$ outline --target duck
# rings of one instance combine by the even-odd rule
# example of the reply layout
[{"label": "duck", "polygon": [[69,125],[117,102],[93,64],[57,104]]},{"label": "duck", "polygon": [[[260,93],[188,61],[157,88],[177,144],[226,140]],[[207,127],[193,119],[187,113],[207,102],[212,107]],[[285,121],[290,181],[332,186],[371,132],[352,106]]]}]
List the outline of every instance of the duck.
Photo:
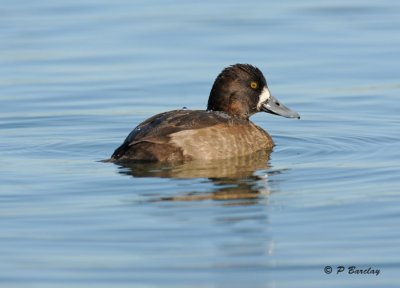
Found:
[{"label": "duck", "polygon": [[252,154],[262,150],[269,151],[274,147],[274,143],[270,135],[263,129],[252,122],[249,117],[259,112],[265,112],[289,118],[295,118],[300,119],[300,115],[283,104],[272,95],[268,87],[267,82],[261,70],[251,64],[234,64],[222,70],[215,80],[210,92],[206,110],[197,110],[181,109],[164,112],[151,117],[138,125],[126,138],[124,142],[115,150],[110,159],[111,162],[121,163],[132,162],[169,162],[199,160],[203,161],[208,160],[224,159]]}]

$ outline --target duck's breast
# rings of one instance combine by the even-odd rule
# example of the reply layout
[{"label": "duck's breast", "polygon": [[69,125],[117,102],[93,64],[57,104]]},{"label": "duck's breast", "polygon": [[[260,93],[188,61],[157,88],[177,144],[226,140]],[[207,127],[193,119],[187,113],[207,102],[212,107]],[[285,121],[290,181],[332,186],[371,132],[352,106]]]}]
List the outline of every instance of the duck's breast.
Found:
[{"label": "duck's breast", "polygon": [[180,148],[184,156],[193,159],[202,159],[206,160],[213,159],[220,159],[247,155],[265,149],[272,149],[273,142],[270,136],[262,129],[249,121],[247,124],[240,124],[232,125],[223,123],[208,127],[197,129],[180,131],[170,135],[170,143]]}]

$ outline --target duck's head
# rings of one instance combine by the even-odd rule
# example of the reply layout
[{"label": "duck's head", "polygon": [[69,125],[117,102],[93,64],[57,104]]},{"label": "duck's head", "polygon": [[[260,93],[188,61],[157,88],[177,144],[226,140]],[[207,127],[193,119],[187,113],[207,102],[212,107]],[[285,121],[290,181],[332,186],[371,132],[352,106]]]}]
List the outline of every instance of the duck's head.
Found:
[{"label": "duck's head", "polygon": [[208,102],[207,110],[219,111],[223,111],[233,116],[244,119],[248,119],[251,115],[262,111],[290,118],[300,118],[298,113],[289,109],[272,96],[268,88],[265,78],[259,69],[249,64],[235,64],[224,69],[218,76],[215,81],[211,90]]}]

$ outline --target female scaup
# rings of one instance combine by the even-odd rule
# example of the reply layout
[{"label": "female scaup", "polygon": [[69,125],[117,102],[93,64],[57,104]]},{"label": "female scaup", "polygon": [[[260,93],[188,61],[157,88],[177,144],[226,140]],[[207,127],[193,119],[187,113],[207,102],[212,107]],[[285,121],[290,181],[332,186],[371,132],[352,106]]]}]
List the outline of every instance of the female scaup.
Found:
[{"label": "female scaup", "polygon": [[177,110],[161,113],[150,118],[138,125],[127,137],[122,145],[116,149],[110,160],[114,162],[149,161],[177,161],[199,159],[207,160],[228,158],[246,155],[265,149],[270,150],[274,144],[269,134],[248,119],[252,115],[262,111],[290,118],[300,118],[299,114],[289,109],[272,96],[262,73],[258,68],[248,64],[236,64],[224,69],[217,77],[211,90],[208,102],[207,110]]}]

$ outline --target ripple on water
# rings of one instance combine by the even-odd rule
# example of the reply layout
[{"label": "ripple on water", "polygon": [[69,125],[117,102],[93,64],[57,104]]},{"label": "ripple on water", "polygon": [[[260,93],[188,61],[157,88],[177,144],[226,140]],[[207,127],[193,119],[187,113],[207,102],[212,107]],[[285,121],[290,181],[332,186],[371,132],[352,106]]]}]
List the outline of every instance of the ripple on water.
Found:
[{"label": "ripple on water", "polygon": [[288,136],[275,136],[274,138],[277,145],[274,150],[282,156],[287,158],[287,160],[298,158],[302,158],[303,162],[308,162],[321,159],[330,160],[331,156],[338,157],[351,157],[353,160],[368,157],[378,156],[377,154],[382,153],[383,156],[382,150],[388,149],[392,149],[394,145],[398,144],[400,141],[397,136],[379,135],[336,135],[327,137],[305,136],[298,137]]}]

